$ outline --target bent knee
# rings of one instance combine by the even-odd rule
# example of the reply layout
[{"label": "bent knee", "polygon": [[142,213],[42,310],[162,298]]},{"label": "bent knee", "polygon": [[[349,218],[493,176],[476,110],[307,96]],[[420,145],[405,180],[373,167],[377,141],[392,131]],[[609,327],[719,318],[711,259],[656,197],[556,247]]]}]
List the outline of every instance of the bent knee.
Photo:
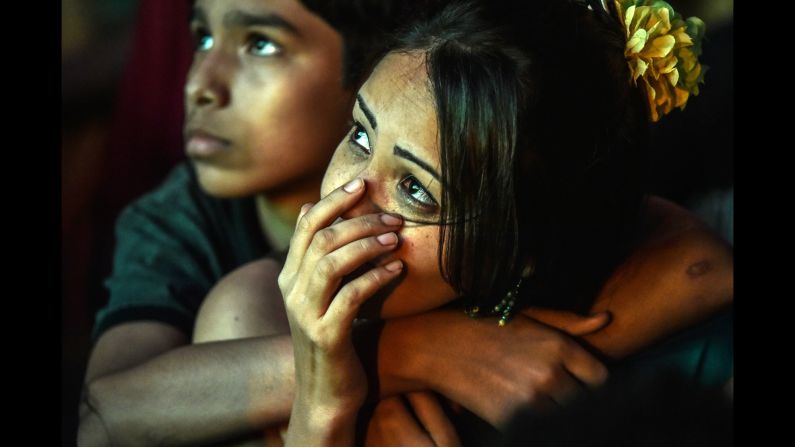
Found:
[{"label": "bent knee", "polygon": [[203,302],[199,310],[193,336],[193,343],[244,338],[285,333],[289,330],[280,291],[277,282],[278,275],[281,265],[270,259],[262,259],[245,265],[227,275],[213,287]]}]

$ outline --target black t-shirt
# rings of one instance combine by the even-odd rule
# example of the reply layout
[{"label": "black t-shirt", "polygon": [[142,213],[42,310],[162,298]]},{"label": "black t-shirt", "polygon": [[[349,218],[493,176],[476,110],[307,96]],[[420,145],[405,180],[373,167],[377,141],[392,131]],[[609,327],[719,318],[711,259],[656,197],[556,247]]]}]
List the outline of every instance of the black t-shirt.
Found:
[{"label": "black t-shirt", "polygon": [[105,283],[110,293],[109,303],[97,313],[92,336],[94,341],[107,329],[117,324],[138,320],[154,320],[174,325],[190,336],[201,303],[211,289],[223,276],[240,266],[268,254],[270,250],[258,222],[254,198],[232,199],[220,199],[209,196],[199,186],[193,167],[186,162],[176,166],[161,186],[132,203],[121,214],[116,225],[116,243],[112,273]]}]

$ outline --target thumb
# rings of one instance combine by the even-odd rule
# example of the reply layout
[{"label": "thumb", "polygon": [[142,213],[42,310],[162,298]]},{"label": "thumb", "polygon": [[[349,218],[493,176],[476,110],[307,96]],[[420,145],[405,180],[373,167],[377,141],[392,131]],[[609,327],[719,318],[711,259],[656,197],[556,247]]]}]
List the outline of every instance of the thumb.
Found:
[{"label": "thumb", "polygon": [[588,335],[598,331],[607,326],[611,320],[611,314],[607,311],[603,311],[587,316],[580,315],[574,312],[536,307],[530,307],[522,311],[522,314],[538,321],[567,333],[572,336],[580,337]]}]

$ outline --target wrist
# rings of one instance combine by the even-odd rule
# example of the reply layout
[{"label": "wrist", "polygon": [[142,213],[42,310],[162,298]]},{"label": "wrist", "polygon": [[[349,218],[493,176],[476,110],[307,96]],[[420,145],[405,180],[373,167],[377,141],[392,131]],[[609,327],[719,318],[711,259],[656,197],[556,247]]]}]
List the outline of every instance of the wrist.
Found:
[{"label": "wrist", "polygon": [[444,335],[452,333],[448,326],[459,317],[459,313],[451,310],[439,310],[420,315],[392,320],[385,324],[379,344],[378,370],[383,384],[381,398],[414,391],[433,390],[447,395],[446,380],[447,374],[440,374],[439,364],[448,364],[449,357],[445,347],[451,341]]},{"label": "wrist", "polygon": [[303,404],[298,396],[296,402],[291,413],[286,439],[289,446],[324,446],[353,445],[353,438],[355,434],[355,427],[359,406],[344,404],[329,406]]}]

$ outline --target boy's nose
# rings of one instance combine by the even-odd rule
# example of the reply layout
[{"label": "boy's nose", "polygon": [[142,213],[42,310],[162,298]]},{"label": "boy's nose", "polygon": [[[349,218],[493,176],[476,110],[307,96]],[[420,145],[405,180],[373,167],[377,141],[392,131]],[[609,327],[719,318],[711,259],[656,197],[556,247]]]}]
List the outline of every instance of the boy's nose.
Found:
[{"label": "boy's nose", "polygon": [[189,73],[189,78],[186,84],[186,98],[192,106],[207,106],[224,107],[229,103],[230,97],[229,82],[233,72],[232,62],[219,51],[211,51],[198,61],[194,61],[194,66]]}]

